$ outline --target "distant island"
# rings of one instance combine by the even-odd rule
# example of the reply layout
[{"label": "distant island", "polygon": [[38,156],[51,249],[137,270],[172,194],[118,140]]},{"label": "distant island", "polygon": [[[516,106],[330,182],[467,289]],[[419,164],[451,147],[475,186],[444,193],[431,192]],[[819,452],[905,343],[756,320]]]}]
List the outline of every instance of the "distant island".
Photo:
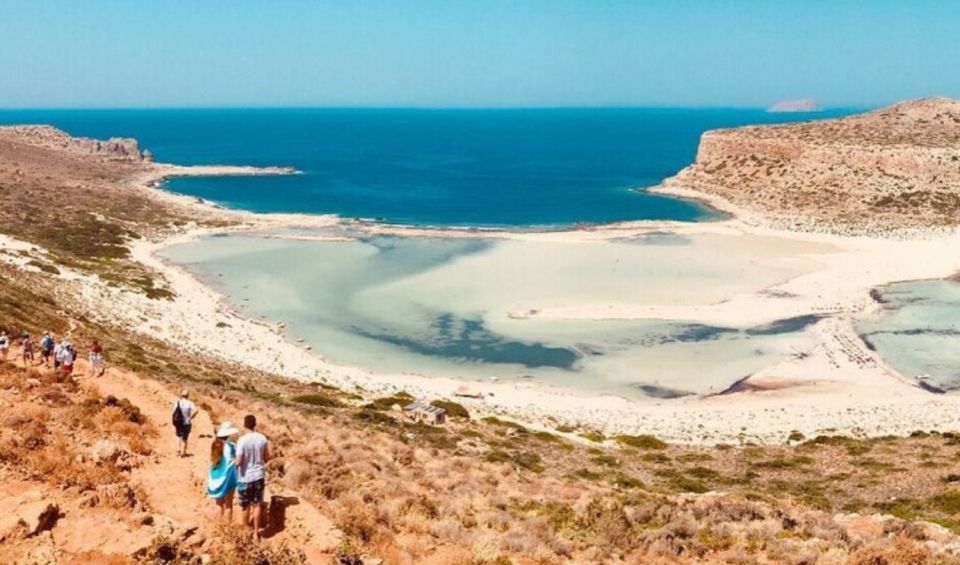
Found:
[{"label": "distant island", "polygon": [[787,113],[810,112],[819,112],[823,108],[812,98],[801,98],[803,99],[788,100],[777,102],[766,110],[771,113]]}]

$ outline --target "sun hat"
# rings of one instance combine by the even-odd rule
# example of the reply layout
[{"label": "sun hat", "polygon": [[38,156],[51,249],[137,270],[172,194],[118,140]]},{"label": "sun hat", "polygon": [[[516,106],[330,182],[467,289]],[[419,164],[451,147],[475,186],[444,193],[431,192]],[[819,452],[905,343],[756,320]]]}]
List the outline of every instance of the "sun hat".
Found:
[{"label": "sun hat", "polygon": [[228,421],[224,421],[226,422],[222,422],[216,432],[216,438],[227,438],[235,434],[239,433],[239,429],[232,423]]}]

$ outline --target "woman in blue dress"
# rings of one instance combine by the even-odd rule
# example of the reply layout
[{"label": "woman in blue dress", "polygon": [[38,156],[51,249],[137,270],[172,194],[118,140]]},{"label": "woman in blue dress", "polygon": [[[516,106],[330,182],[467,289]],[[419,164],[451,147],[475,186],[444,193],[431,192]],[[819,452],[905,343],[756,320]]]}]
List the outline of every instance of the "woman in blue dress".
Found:
[{"label": "woman in blue dress", "polygon": [[231,438],[240,432],[231,422],[223,422],[219,427],[211,447],[211,462],[206,489],[208,497],[215,499],[220,511],[220,519],[232,524],[234,493],[236,489],[238,480],[236,461],[236,444]]}]

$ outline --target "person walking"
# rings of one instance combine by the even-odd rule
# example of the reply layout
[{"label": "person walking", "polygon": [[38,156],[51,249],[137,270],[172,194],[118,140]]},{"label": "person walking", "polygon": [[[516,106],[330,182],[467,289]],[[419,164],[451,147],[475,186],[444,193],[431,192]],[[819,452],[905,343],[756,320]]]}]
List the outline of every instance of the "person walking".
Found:
[{"label": "person walking", "polygon": [[240,432],[231,422],[223,422],[216,431],[215,438],[211,445],[210,460],[210,466],[206,488],[207,495],[215,500],[220,512],[220,520],[228,524],[233,522],[233,509],[234,493],[237,487],[238,478],[236,461],[237,451],[237,446],[231,438]]},{"label": "person walking", "polygon": [[50,331],[45,331],[40,342],[40,353],[43,364],[46,368],[50,368],[50,360],[53,354],[54,346],[54,339]]},{"label": "person walking", "polygon": [[28,361],[34,361],[34,344],[29,334],[25,333],[21,343],[22,349],[22,359],[23,357],[24,368],[28,368]]},{"label": "person walking", "polygon": [[178,441],[178,446],[177,450],[180,457],[187,457],[188,440],[192,429],[192,421],[197,413],[196,405],[189,398],[189,391],[183,390],[180,397],[175,403],[173,414],[173,421]]},{"label": "person walking", "polygon": [[89,353],[89,360],[91,368],[91,376],[95,376],[98,377],[103,375],[105,370],[103,367],[103,351],[102,347],[97,340],[94,340]]},{"label": "person walking", "polygon": [[68,340],[65,339],[62,344],[60,356],[60,369],[65,379],[71,377],[73,371],[73,367],[76,357],[76,351]]},{"label": "person walking", "polygon": [[246,415],[244,419],[244,427],[246,432],[237,443],[237,464],[239,480],[238,491],[244,526],[253,526],[253,539],[260,540],[260,529],[263,518],[265,482],[265,468],[270,459],[270,452],[267,438],[256,430],[257,423],[255,415]]},{"label": "person walking", "polygon": [[6,362],[7,358],[8,352],[10,345],[10,338],[6,331],[0,331],[0,361]]}]

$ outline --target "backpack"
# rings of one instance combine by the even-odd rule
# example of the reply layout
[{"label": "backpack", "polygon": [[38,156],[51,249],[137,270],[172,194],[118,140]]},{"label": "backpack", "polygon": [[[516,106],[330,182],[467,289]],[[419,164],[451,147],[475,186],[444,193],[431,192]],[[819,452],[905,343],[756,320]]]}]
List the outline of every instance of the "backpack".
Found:
[{"label": "backpack", "polygon": [[182,412],[180,408],[180,403],[178,399],[173,412],[172,417],[172,421],[173,425],[178,432],[181,430],[184,424],[184,417]]}]

